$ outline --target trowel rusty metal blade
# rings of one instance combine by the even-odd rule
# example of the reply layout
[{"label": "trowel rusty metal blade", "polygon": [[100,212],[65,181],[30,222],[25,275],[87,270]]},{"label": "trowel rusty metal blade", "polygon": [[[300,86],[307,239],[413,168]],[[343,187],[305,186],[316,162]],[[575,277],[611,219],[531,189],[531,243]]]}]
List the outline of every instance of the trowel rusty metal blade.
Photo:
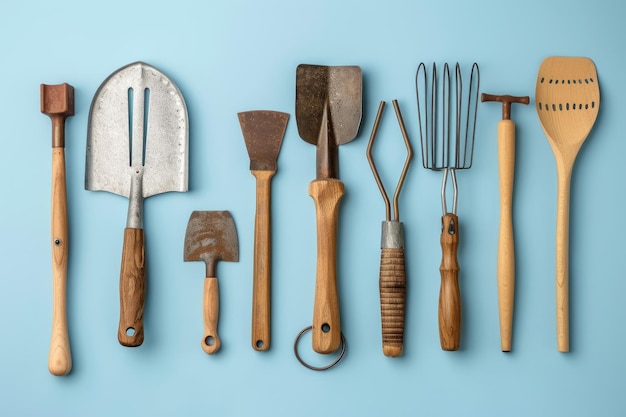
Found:
[{"label": "trowel rusty metal blade", "polygon": [[321,131],[324,126],[325,117],[332,128],[329,140],[333,140],[335,145],[340,145],[351,141],[357,136],[362,115],[362,73],[359,66],[323,66],[302,64],[297,67],[296,78],[296,117],[299,135],[308,143],[319,145],[318,140],[322,135]]},{"label": "trowel rusty metal blade", "polygon": [[206,277],[215,277],[215,268],[217,261],[225,261],[238,262],[238,238],[235,223],[229,211],[193,211],[188,222],[185,238],[184,247],[184,261],[203,261],[206,263],[207,271]]},{"label": "trowel rusty metal blade", "polygon": [[164,74],[157,69],[143,62],[136,62],[122,68],[112,74],[104,81],[95,94],[90,109],[88,131],[85,188],[89,190],[102,190],[129,197],[131,192],[131,178],[142,170],[142,194],[144,198],[168,191],[187,192],[188,176],[188,116],[185,101],[178,87]]},{"label": "trowel rusty metal blade", "polygon": [[289,114],[275,111],[263,111],[251,111],[238,113],[238,117],[244,138],[250,161],[250,170],[269,171],[277,171],[277,159],[281,147],[287,124],[289,118]]}]

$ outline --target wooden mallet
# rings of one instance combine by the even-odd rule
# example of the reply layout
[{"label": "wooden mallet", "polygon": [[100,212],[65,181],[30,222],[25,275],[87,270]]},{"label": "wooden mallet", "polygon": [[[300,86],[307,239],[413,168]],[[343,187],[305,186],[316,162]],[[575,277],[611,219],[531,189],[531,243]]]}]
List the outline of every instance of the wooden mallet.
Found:
[{"label": "wooden mallet", "polygon": [[510,108],[513,103],[529,104],[529,96],[520,97],[507,95],[494,95],[482,93],[481,102],[494,101],[502,103],[502,119],[498,124],[498,152],[500,196],[500,215],[497,269],[498,297],[501,343],[502,352],[511,352],[512,329],[514,304],[515,268],[514,237],[512,215],[512,202],[514,178],[515,154],[515,124],[510,118]]},{"label": "wooden mallet", "polygon": [[52,329],[48,365],[50,373],[57,376],[67,375],[71,370],[72,363],[67,322],[66,300],[67,296],[68,235],[67,206],[66,178],[64,149],[65,143],[65,118],[74,115],[74,89],[68,83],[57,85],[50,85],[40,84],[40,100],[41,112],[49,116],[52,122],[52,180],[51,223],[52,265],[53,291],[53,300]]}]

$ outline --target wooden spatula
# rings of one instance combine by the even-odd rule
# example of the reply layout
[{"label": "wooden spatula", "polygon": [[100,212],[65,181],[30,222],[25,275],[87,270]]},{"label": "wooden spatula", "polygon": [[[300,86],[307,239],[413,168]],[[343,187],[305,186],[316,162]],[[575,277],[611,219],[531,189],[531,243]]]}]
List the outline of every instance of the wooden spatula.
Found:
[{"label": "wooden spatula", "polygon": [[595,66],[591,59],[580,57],[548,57],[542,63],[539,70],[536,87],[536,107],[541,124],[554,153],[557,169],[558,184],[556,242],[556,294],[557,316],[557,335],[558,351],[569,352],[568,259],[569,219],[569,203],[571,174],[577,154],[592,128],[598,115],[600,100],[599,84]]}]

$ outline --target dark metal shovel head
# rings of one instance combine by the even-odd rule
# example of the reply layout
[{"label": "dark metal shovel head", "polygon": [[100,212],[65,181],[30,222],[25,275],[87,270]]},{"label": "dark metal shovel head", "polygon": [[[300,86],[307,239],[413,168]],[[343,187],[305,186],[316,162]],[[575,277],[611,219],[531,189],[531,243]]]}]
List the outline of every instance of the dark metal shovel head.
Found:
[{"label": "dark metal shovel head", "polygon": [[88,127],[85,188],[89,190],[102,190],[129,197],[132,176],[142,173],[142,193],[144,197],[170,191],[187,191],[188,175],[188,116],[185,101],[178,87],[164,74],[148,64],[137,62],[120,69],[109,76],[98,89],[91,104]]},{"label": "dark metal shovel head", "polygon": [[204,261],[207,266],[207,277],[211,276],[215,278],[215,266],[218,261],[223,261],[238,262],[238,237],[234,221],[229,211],[193,211],[188,222],[185,238],[184,247],[184,261]]},{"label": "dark metal shovel head", "polygon": [[362,73],[359,66],[323,66],[302,64],[297,67],[296,78],[296,118],[299,134],[306,142],[317,145],[322,130],[326,125],[325,120],[332,128],[332,139],[335,145],[340,145],[352,141],[357,136],[362,115]]},{"label": "dark metal shovel head", "polygon": [[290,114],[273,111],[249,111],[237,113],[247,149],[250,159],[250,170],[271,171],[277,171],[277,160]]}]

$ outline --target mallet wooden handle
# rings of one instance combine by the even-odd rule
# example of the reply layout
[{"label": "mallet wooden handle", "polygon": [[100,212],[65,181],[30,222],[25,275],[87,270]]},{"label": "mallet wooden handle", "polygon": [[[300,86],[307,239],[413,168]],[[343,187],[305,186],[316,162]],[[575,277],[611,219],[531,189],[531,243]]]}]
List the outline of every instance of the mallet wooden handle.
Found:
[{"label": "mallet wooden handle", "polygon": [[379,286],[381,305],[382,336],[383,352],[385,356],[394,357],[402,356],[403,350],[406,294],[406,281],[405,260],[402,223],[398,221],[384,221],[383,226]]},{"label": "mallet wooden handle", "polygon": [[254,243],[253,290],[252,325],[252,347],[258,351],[267,351],[270,346],[271,303],[271,223],[271,179],[276,171],[251,170],[252,174],[256,177],[256,207]]},{"label": "mallet wooden handle", "polygon": [[66,177],[64,147],[65,141],[65,119],[74,114],[74,88],[66,83],[59,85],[40,85],[40,101],[41,112],[49,116],[52,122],[52,182],[51,205],[51,229],[53,296],[52,330],[48,362],[48,369],[54,375],[60,376],[70,373],[72,366],[72,362],[67,321],[67,281],[68,249],[68,226]]},{"label": "mallet wooden handle", "polygon": [[219,304],[219,287],[217,278],[213,277],[206,277],[204,281],[203,311],[204,323],[204,334],[201,342],[202,348],[207,354],[214,354],[221,348],[221,341],[218,334]]},{"label": "mallet wooden handle", "polygon": [[438,314],[439,324],[440,343],[443,350],[450,351],[458,350],[460,346],[461,330],[461,319],[462,313],[460,291],[458,279],[460,269],[458,264],[457,251],[459,239],[459,229],[458,218],[455,214],[448,213],[442,217],[442,232],[440,241],[442,249],[442,259],[440,267],[441,279]]},{"label": "mallet wooden handle", "polygon": [[332,353],[339,349],[341,341],[341,333],[336,271],[337,257],[337,235],[339,203],[344,193],[344,185],[339,179],[316,179],[309,184],[309,193],[315,202],[317,227],[317,262],[316,283],[312,332],[312,348],[318,353]]},{"label": "mallet wooden handle", "polygon": [[144,337],[143,319],[146,289],[145,248],[144,230],[139,228],[125,228],[120,278],[120,318],[118,330],[118,340],[123,346],[134,347],[139,346],[143,343]]}]

